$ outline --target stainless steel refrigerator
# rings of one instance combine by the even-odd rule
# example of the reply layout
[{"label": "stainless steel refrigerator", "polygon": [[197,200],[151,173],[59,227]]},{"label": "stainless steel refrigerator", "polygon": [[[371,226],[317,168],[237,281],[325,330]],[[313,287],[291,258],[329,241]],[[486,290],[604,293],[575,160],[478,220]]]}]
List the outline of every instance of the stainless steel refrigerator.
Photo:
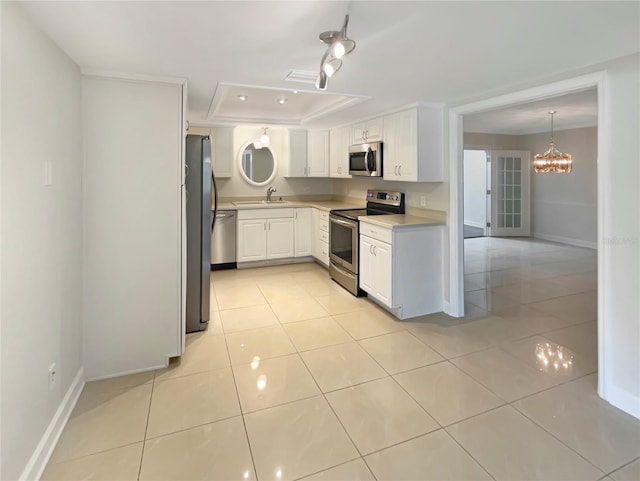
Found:
[{"label": "stainless steel refrigerator", "polygon": [[215,181],[212,171],[211,162],[211,143],[209,137],[197,135],[186,135],[186,219],[187,231],[186,235],[187,251],[186,314],[186,333],[206,330],[209,321],[210,291],[210,275],[211,269],[210,250],[212,223],[216,216],[212,214],[211,204],[212,200],[212,189],[216,202]]}]

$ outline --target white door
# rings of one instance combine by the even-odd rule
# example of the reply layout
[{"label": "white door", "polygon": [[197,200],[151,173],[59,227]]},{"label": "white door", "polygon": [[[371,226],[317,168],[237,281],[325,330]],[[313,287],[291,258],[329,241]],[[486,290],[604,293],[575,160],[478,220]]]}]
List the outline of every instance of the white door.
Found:
[{"label": "white door", "polygon": [[530,236],[530,153],[525,151],[491,151],[491,216],[489,232],[489,236]]}]

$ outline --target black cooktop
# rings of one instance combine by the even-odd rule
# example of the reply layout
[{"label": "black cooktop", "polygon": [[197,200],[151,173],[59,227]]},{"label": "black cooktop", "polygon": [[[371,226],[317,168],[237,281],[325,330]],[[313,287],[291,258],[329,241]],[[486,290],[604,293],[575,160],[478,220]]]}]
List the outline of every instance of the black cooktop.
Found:
[{"label": "black cooktop", "polygon": [[358,216],[362,216],[367,215],[367,209],[350,209],[348,210],[332,210],[331,213],[332,214],[349,219],[354,220],[358,220]]}]

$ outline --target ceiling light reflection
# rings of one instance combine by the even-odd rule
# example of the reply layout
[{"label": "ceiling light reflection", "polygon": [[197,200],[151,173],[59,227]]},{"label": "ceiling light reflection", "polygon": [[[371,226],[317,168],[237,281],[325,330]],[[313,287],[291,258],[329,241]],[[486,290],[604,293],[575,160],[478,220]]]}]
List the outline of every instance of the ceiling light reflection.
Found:
[{"label": "ceiling light reflection", "polygon": [[258,377],[257,384],[258,391],[259,390],[264,390],[266,387],[267,383],[267,379],[266,375],[262,374]]},{"label": "ceiling light reflection", "polygon": [[259,367],[261,358],[259,356],[255,356],[252,360],[251,364],[250,365],[252,370],[256,370]]},{"label": "ceiling light reflection", "polygon": [[562,346],[556,344],[552,344],[547,342],[548,343],[538,343],[536,346],[536,361],[537,365],[541,371],[571,372],[574,356]]}]

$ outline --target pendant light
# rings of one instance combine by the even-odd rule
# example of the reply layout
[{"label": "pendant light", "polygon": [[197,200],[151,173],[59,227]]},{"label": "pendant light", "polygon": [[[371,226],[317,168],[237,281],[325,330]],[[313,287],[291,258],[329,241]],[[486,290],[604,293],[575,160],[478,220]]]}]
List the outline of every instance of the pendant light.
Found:
[{"label": "pendant light", "polygon": [[553,119],[557,111],[548,112],[551,116],[551,132],[550,145],[548,150],[542,154],[535,155],[533,163],[534,167],[534,172],[539,173],[551,172],[556,173],[569,173],[572,169],[572,155],[558,151],[555,147],[553,136]]},{"label": "pendant light", "polygon": [[268,135],[267,134],[267,128],[263,128],[263,133],[260,138],[259,141],[261,145],[261,147],[268,148],[270,145],[270,139]]}]

